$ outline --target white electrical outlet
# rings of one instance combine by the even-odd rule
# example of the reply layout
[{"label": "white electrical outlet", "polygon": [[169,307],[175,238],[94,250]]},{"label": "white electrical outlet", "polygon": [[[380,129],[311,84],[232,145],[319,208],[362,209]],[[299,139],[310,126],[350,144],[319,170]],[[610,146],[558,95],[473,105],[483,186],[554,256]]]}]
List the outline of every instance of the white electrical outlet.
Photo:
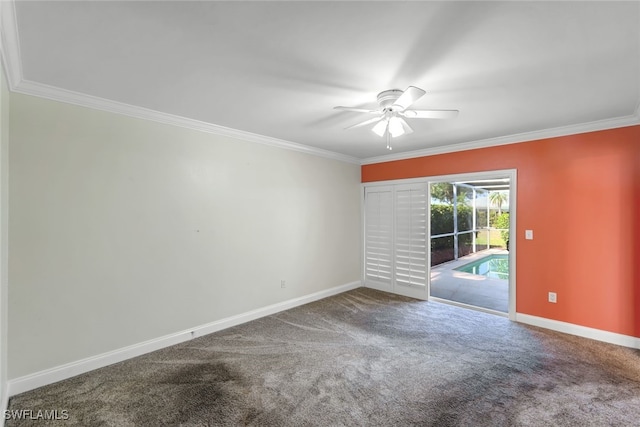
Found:
[{"label": "white electrical outlet", "polygon": [[548,301],[552,303],[556,303],[557,301],[557,294],[554,292],[549,292],[548,295]]},{"label": "white electrical outlet", "polygon": [[286,288],[286,284],[285,280],[281,280],[281,288]]},{"label": "white electrical outlet", "polygon": [[533,240],[533,230],[525,230],[525,239],[529,240]]}]

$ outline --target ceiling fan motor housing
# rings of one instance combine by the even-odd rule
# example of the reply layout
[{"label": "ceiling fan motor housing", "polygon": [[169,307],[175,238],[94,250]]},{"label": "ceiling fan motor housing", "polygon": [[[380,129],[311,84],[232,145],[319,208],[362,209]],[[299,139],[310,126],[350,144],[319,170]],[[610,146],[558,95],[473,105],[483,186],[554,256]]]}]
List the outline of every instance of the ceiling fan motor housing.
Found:
[{"label": "ceiling fan motor housing", "polygon": [[390,109],[397,99],[402,95],[404,91],[396,89],[391,89],[393,90],[388,90],[381,92],[377,95],[377,101],[380,106],[383,110]]}]

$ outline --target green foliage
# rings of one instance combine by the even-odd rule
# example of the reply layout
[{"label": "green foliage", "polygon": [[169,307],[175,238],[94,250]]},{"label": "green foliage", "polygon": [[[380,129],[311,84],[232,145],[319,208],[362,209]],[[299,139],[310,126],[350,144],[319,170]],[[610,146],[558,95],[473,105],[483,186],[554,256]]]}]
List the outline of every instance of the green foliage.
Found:
[{"label": "green foliage", "polygon": [[489,193],[489,199],[492,204],[496,206],[497,206],[499,215],[503,214],[502,213],[502,207],[508,200],[508,193],[505,191],[498,191],[494,192]]},{"label": "green foliage", "polygon": [[430,189],[432,198],[447,204],[453,204],[453,188],[451,184],[444,182],[442,183],[438,183],[432,184]]},{"label": "green foliage", "polygon": [[[449,205],[431,205],[431,236],[449,233],[453,233],[454,229],[453,222],[453,206]],[[473,210],[470,206],[458,205],[457,213],[458,227],[458,231],[470,230],[472,227],[472,220]],[[431,240],[432,249],[453,248],[453,236],[438,238]],[[459,246],[466,245],[470,245],[472,241],[472,233],[461,235],[458,237]]]},{"label": "green foliage", "polygon": [[431,205],[431,235],[437,235],[442,234],[449,233],[453,232],[454,228],[453,210],[453,206],[449,205]]},{"label": "green foliage", "polygon": [[477,228],[483,228],[488,226],[487,218],[487,214],[486,210],[482,209],[476,211],[477,219]]},{"label": "green foliage", "polygon": [[[454,200],[453,185],[450,183],[444,182],[431,184],[430,192],[432,198],[447,204],[452,205]],[[457,187],[457,195],[458,203],[466,203],[466,198],[471,197],[472,193],[468,188],[462,187]]]},{"label": "green foliage", "polygon": [[497,216],[493,224],[494,227],[500,229],[506,229],[501,231],[501,236],[505,243],[509,241],[509,213],[503,213]]},{"label": "green foliage", "polygon": [[490,247],[500,247],[504,246],[504,242],[499,234],[500,233],[495,231],[490,233],[488,232],[481,232],[477,234],[476,239],[476,245],[483,248],[487,246],[488,243]]}]

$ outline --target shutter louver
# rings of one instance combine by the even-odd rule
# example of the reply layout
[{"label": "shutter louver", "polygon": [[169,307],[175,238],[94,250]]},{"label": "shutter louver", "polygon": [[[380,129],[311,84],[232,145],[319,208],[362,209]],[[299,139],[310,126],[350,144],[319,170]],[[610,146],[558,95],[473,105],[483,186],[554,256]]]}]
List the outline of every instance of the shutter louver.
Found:
[{"label": "shutter louver", "polygon": [[425,287],[427,282],[427,199],[426,184],[397,186],[395,190],[395,255],[394,259],[395,275],[395,283],[399,285]]},{"label": "shutter louver", "polygon": [[365,270],[366,280],[371,280],[390,285],[392,280],[393,222],[393,197],[392,189],[387,187],[367,189],[365,193]]}]

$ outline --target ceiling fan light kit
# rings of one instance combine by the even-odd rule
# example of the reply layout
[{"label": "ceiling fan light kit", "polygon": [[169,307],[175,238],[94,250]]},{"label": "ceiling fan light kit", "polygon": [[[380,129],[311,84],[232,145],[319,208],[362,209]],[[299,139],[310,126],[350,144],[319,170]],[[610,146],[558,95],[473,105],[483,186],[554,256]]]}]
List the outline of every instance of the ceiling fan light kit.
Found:
[{"label": "ceiling fan light kit", "polygon": [[382,138],[385,134],[387,129],[387,122],[383,120],[380,120],[372,129],[372,131]]},{"label": "ceiling fan light kit", "polygon": [[457,117],[459,110],[408,110],[407,108],[427,93],[418,87],[410,86],[404,91],[396,89],[386,90],[377,94],[377,101],[379,105],[379,109],[373,110],[358,108],[338,106],[333,108],[348,111],[372,114],[379,116],[348,127],[347,130],[377,122],[373,127],[372,131],[381,137],[387,136],[387,149],[392,150],[390,139],[411,133],[414,131],[403,118],[418,118],[443,119]]}]

